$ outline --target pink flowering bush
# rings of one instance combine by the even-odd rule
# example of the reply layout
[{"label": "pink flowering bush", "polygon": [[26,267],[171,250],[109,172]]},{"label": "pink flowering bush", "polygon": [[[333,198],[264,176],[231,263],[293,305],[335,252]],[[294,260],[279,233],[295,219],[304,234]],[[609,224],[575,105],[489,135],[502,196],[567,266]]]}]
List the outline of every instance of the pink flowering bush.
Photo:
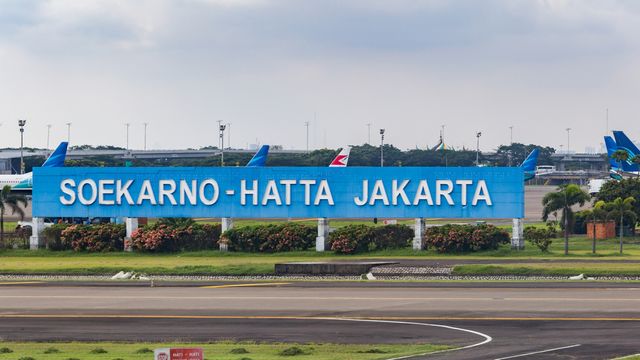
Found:
[{"label": "pink flowering bush", "polygon": [[424,242],[425,248],[432,248],[436,251],[442,253],[453,253],[472,252],[484,250],[496,249],[502,244],[508,243],[510,239],[509,233],[492,225],[480,225],[476,226],[470,225],[450,225],[448,225],[426,228]]},{"label": "pink flowering bush", "polygon": [[220,225],[216,225],[193,223],[181,225],[179,224],[168,224],[163,222],[140,228],[133,232],[130,245],[132,249],[139,251],[160,252],[192,251],[197,250],[218,249],[218,240],[220,236]]},{"label": "pink flowering bush", "polygon": [[71,249],[75,251],[100,252],[122,250],[124,245],[123,241],[126,232],[124,224],[106,224],[86,225],[74,224],[66,227],[60,232],[60,249]]}]

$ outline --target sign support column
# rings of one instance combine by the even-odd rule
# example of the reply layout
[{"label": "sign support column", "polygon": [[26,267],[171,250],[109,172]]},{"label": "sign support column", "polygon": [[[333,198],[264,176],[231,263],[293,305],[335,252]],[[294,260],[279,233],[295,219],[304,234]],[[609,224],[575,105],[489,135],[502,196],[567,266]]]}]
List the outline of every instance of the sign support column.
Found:
[{"label": "sign support column", "polygon": [[423,218],[415,218],[414,231],[414,236],[413,240],[412,245],[413,250],[422,250],[423,248],[423,241],[425,226],[425,219]]},{"label": "sign support column", "polygon": [[[232,218],[225,217],[221,218],[221,234],[222,234],[228,230],[232,229],[234,226],[233,218]],[[220,244],[220,251],[228,251],[228,245],[226,244]]]},{"label": "sign support column", "polygon": [[318,218],[318,235],[316,238],[316,252],[324,252],[326,248],[328,242],[329,232],[330,227],[329,226],[329,220],[326,218]]},{"label": "sign support column", "polygon": [[132,251],[131,243],[132,237],[133,232],[137,230],[138,228],[138,218],[125,217],[125,222],[126,230],[125,243],[124,250],[127,251]]},{"label": "sign support column", "polygon": [[524,224],[522,218],[514,218],[513,221],[512,231],[511,248],[515,250],[524,250],[524,241],[523,230]]},{"label": "sign support column", "polygon": [[38,250],[42,246],[44,246],[44,238],[41,236],[44,229],[44,219],[40,217],[32,217],[32,235],[29,240],[30,250]]}]

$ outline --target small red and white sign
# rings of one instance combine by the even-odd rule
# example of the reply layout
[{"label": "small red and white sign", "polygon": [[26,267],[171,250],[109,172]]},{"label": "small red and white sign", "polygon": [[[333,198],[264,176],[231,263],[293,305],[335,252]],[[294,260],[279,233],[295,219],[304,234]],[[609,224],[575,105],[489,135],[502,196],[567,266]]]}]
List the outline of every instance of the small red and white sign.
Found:
[{"label": "small red and white sign", "polygon": [[163,348],[159,349],[154,349],[154,360],[204,360],[203,352],[202,348]]}]

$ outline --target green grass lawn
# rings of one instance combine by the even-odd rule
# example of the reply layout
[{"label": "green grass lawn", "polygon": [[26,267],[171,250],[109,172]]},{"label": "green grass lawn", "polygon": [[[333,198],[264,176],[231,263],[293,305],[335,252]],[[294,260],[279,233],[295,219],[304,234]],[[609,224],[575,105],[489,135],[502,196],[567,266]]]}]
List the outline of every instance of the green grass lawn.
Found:
[{"label": "green grass lawn", "polygon": [[[569,259],[592,259],[610,263],[617,260],[634,259],[640,260],[640,238],[625,238],[625,251],[623,255],[618,254],[618,239],[602,240],[597,241],[597,254],[591,254],[591,240],[583,237],[572,237],[570,241],[570,256],[563,256],[563,239],[555,239],[548,253],[543,253],[529,244],[524,251],[512,251],[509,245],[505,245],[496,250],[464,254],[439,254],[432,251],[414,251],[410,248],[372,252],[351,256],[334,254],[330,252],[319,253],[312,251],[266,254],[239,253],[212,251],[187,252],[171,254],[127,253],[123,252],[107,253],[77,253],[69,251],[59,252],[44,250],[35,251],[23,250],[0,250],[0,273],[7,274],[15,273],[30,274],[109,274],[124,270],[135,271],[155,275],[167,274],[186,275],[210,275],[217,274],[240,275],[267,274],[273,273],[276,262],[364,259],[384,259],[395,258],[418,259],[515,259],[522,260],[520,267],[532,268],[533,264],[523,265],[527,259],[550,259],[554,260]],[[460,272],[477,273],[483,269],[493,274],[508,270],[523,274],[526,270],[516,268],[515,264],[496,268],[483,268],[470,266],[455,270]],[[618,273],[640,273],[632,267],[637,264],[619,264]],[[593,268],[590,264],[574,264],[573,269],[566,272],[573,274],[581,266]],[[546,264],[537,264],[534,271],[550,266]],[[614,266],[602,264],[603,275],[606,267]]]},{"label": "green grass lawn", "polygon": [[[64,360],[73,359],[112,360],[116,359],[137,360],[148,360],[153,358],[153,349],[168,347],[202,347],[206,359],[227,360],[239,360],[243,359],[260,360],[268,360],[294,358],[321,360],[363,360],[386,359],[402,356],[431,352],[451,348],[443,345],[408,344],[392,345],[355,345],[333,344],[302,344],[234,343],[228,342],[205,344],[169,344],[147,343],[130,344],[126,343],[24,343],[0,342],[0,360],[15,360],[31,358],[35,360]],[[294,347],[302,350],[302,354],[290,356],[280,355],[283,351]],[[8,349],[13,352],[3,353],[3,349]]]}]

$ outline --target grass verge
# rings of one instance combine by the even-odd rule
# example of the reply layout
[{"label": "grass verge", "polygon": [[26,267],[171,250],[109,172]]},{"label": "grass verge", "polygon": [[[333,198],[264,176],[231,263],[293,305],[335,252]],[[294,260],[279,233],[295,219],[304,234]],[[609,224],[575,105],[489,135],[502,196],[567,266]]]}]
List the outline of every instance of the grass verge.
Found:
[{"label": "grass verge", "polygon": [[[398,344],[390,345],[386,344],[368,345],[322,344],[248,343],[225,342],[202,344],[115,343],[24,343],[0,342],[0,360],[18,360],[22,358],[32,358],[36,360],[63,360],[74,359],[111,360],[116,359],[139,360],[147,360],[153,357],[152,350],[157,348],[172,347],[202,347],[206,359],[229,360],[249,359],[254,360],[269,360],[293,358],[298,358],[320,360],[363,360],[386,359],[401,356],[437,351],[452,348],[444,345]],[[2,352],[3,348],[8,349],[12,352]]]},{"label": "grass verge", "polygon": [[585,274],[585,276],[640,276],[640,265],[632,263],[542,263],[494,264],[478,264],[458,265],[453,268],[453,275],[473,276],[482,275],[513,275],[532,276],[536,275],[547,276],[572,276],[580,274]]}]

